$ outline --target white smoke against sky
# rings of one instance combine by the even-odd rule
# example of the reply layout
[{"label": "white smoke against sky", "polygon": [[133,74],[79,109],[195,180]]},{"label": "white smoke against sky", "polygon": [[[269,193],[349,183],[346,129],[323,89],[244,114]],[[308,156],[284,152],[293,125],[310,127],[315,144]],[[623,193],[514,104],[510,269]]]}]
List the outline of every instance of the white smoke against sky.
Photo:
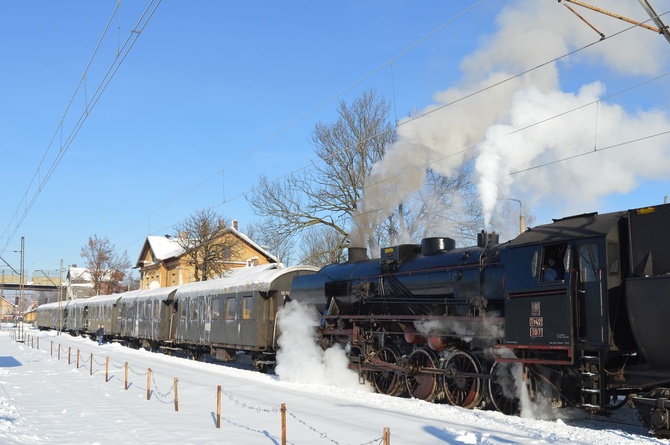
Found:
[{"label": "white smoke against sky", "polygon": [[[606,35],[612,37],[567,57],[553,60],[598,40],[600,36],[558,2],[518,0],[506,2],[496,19],[496,28],[482,40],[478,49],[461,61],[462,80],[459,84],[434,95],[435,102],[399,124],[397,142],[387,149],[386,156],[373,167],[355,218],[359,227],[367,227],[383,218],[423,185],[425,168],[429,166],[445,176],[453,173],[463,162],[475,159],[478,176],[478,188],[487,222],[500,199],[514,195],[530,205],[543,201],[570,202],[577,208],[585,204],[595,205],[598,199],[613,193],[630,193],[642,180],[664,178],[670,164],[667,138],[648,139],[636,146],[630,145],[570,161],[559,160],[670,129],[668,114],[661,110],[629,109],[611,99],[600,101],[606,93],[606,86],[597,77],[575,82],[573,77],[562,79],[562,73],[580,74],[581,79],[595,70],[625,77],[630,85],[635,85],[635,76],[653,76],[667,68],[668,42],[656,33],[639,28],[615,35],[630,24],[586,10],[580,12]],[[617,13],[642,22],[649,18],[638,2],[593,2],[597,6],[615,8]],[[552,165],[511,174],[544,163]],[[580,200],[565,199],[571,193]],[[358,242],[354,229],[352,244]]]},{"label": "white smoke against sky", "polygon": [[360,384],[357,372],[348,369],[348,359],[344,351],[337,345],[330,347],[324,351],[317,342],[317,330],[320,320],[320,316],[314,307],[293,301],[286,304],[280,311],[277,318],[278,326],[281,332],[278,342],[277,363],[274,371],[280,380],[296,383],[319,385],[326,385],[372,392],[371,386]]}]

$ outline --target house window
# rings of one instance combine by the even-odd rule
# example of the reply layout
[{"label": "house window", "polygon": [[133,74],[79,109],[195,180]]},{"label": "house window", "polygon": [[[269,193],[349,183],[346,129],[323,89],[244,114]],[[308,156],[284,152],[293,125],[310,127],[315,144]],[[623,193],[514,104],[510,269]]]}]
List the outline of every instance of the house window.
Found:
[{"label": "house window", "polygon": [[246,320],[252,319],[252,311],[253,297],[251,296],[246,296],[244,297],[243,298],[243,316],[242,318]]}]

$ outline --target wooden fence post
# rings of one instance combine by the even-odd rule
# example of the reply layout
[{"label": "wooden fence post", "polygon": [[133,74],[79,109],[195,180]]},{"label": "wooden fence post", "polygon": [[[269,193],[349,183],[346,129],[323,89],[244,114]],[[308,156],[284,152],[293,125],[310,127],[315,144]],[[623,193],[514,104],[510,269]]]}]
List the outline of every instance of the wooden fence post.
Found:
[{"label": "wooden fence post", "polygon": [[383,445],[390,445],[390,428],[386,427],[384,427],[383,432]]},{"label": "wooden fence post", "polygon": [[68,347],[68,365],[72,364],[71,363],[71,347]]},{"label": "wooden fence post", "polygon": [[90,356],[90,374],[92,377],[93,369],[93,353],[91,353]]},{"label": "wooden fence post", "polygon": [[178,380],[175,376],[174,381],[174,388],[175,400],[174,398],[175,411],[177,412],[179,411],[178,406]]},{"label": "wooden fence post", "polygon": [[39,342],[40,338],[41,337],[37,337],[37,348],[39,351],[40,347]]},{"label": "wooden fence post", "polygon": [[59,342],[58,347],[58,360],[62,359],[61,358],[61,346]]},{"label": "wooden fence post", "polygon": [[79,369],[80,361],[80,351],[81,350],[77,349],[76,356],[76,364],[77,370]]},{"label": "wooden fence post", "polygon": [[53,357],[53,341],[51,341],[50,356]]},{"label": "wooden fence post", "polygon": [[108,382],[109,378],[108,376],[109,372],[109,358],[107,355],[106,359],[105,370],[105,382]]},{"label": "wooden fence post", "polygon": [[147,379],[147,400],[150,400],[151,391],[150,387],[151,383],[151,368],[148,368]]},{"label": "wooden fence post", "polygon": [[126,360],[125,365],[125,390],[129,389],[128,388],[128,363]]},{"label": "wooden fence post", "polygon": [[281,407],[281,433],[282,439],[281,443],[282,445],[286,445],[286,404],[282,402]]},{"label": "wooden fence post", "polygon": [[221,406],[221,385],[218,385],[217,388],[217,412],[216,410],[217,416],[216,425],[217,429],[220,429]]}]

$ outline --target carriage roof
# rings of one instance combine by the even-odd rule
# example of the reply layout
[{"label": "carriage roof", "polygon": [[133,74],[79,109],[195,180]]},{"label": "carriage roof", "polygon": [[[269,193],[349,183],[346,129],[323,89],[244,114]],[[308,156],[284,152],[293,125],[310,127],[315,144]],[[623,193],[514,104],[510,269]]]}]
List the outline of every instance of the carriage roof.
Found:
[{"label": "carriage roof", "polygon": [[[232,293],[253,291],[266,292],[272,290],[276,290],[276,281],[287,274],[313,273],[319,270],[317,267],[309,266],[297,266],[285,267],[279,264],[273,263],[251,267],[237,268],[230,271],[228,275],[222,278],[187,284],[180,287],[176,293],[176,297],[187,297],[215,293]],[[289,283],[286,290],[290,287]]]}]

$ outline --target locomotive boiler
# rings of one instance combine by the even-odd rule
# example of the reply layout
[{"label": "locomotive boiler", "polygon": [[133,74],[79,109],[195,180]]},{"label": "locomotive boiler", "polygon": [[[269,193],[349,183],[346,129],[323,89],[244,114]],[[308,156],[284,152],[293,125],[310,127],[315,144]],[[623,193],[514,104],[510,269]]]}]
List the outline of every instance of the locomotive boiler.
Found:
[{"label": "locomotive boiler", "polygon": [[325,266],[317,274],[294,277],[290,298],[314,306],[322,314],[321,339],[324,347],[339,342],[349,354],[351,365],[380,392],[392,395],[404,394],[430,401],[443,401],[466,408],[491,407],[509,414],[518,412],[520,393],[527,390],[531,398],[546,397],[554,407],[577,406],[594,413],[617,409],[627,402],[636,407],[648,428],[657,435],[670,435],[670,347],[667,342],[670,337],[670,240],[665,233],[670,223],[670,204],[604,214],[590,213],[568,217],[529,229],[511,241],[499,243],[496,234],[479,233],[477,246],[458,248],[450,238],[427,238],[418,243],[382,248],[378,259],[367,259],[365,249],[350,248],[348,262]]}]

